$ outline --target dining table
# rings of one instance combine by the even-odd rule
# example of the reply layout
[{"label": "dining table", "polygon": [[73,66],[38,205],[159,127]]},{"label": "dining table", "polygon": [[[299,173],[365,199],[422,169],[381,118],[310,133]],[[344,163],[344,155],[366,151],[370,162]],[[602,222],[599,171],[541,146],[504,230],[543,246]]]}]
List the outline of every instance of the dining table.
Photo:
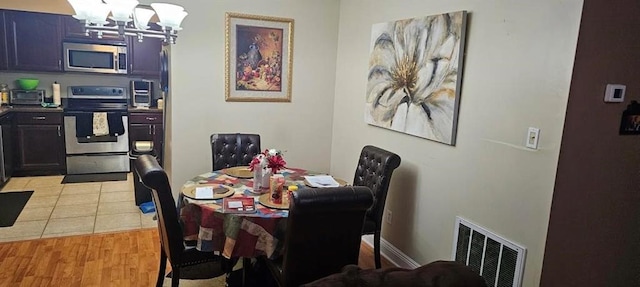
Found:
[{"label": "dining table", "polygon": [[[285,168],[279,171],[275,176],[284,178],[284,190],[282,194],[282,202],[275,203],[268,199],[271,195],[263,190],[254,191],[253,176],[245,170],[249,167],[234,167],[216,171],[204,173],[191,178],[182,186],[178,202],[178,207],[185,241],[195,241],[196,248],[201,251],[217,252],[226,258],[255,258],[261,256],[265,256],[272,259],[281,256],[288,212],[288,202],[289,198],[287,190],[289,186],[295,186],[299,189],[310,188],[304,176],[324,174],[299,168]],[[248,213],[228,212],[223,206],[223,200],[228,197],[252,197],[255,202],[255,211]],[[229,191],[217,194],[216,199],[195,199],[194,190],[202,186],[224,187]],[[342,180],[336,179],[341,186],[347,184]]]}]

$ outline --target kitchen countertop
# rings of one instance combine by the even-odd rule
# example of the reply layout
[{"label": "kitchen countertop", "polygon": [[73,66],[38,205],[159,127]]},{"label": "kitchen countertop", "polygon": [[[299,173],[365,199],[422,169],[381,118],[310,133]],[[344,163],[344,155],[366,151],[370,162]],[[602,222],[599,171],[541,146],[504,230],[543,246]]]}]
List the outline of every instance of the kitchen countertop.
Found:
[{"label": "kitchen countertop", "polygon": [[[47,108],[33,105],[35,106],[0,106],[0,117],[12,111],[21,112],[42,112],[59,113],[63,112],[63,107]],[[133,113],[140,112],[140,113],[144,112],[155,113],[162,113],[163,109],[151,108],[143,109],[141,108],[129,107],[127,112]]]},{"label": "kitchen countertop", "polygon": [[147,112],[152,113],[162,113],[163,109],[159,109],[154,107],[150,108],[143,108],[129,107],[127,112],[134,113],[138,112],[141,113]]},{"label": "kitchen countertop", "polygon": [[4,115],[12,111],[23,112],[45,112],[58,113],[63,112],[63,108],[62,107],[50,108],[46,108],[38,106],[1,106],[0,109],[0,116]]}]

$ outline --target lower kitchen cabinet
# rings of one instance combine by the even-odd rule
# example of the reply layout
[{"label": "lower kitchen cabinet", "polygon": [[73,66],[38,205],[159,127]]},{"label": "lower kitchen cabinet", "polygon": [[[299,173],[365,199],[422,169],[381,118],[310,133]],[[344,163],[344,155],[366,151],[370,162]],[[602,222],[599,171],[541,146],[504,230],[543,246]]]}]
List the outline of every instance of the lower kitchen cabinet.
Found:
[{"label": "lower kitchen cabinet", "polygon": [[17,112],[15,118],[16,127],[15,142],[16,153],[15,160],[15,168],[14,173],[22,175],[31,175],[62,174],[66,172],[63,121],[63,113],[41,112]]},{"label": "lower kitchen cabinet", "polygon": [[4,115],[0,117],[0,161],[0,184],[4,184],[5,182],[9,180],[13,173],[13,164],[14,166],[13,157],[14,152],[13,145],[14,147],[13,136],[13,119],[14,115],[10,113]]},{"label": "lower kitchen cabinet", "polygon": [[163,128],[163,117],[162,110],[150,110],[142,112],[129,112],[129,132],[130,150],[134,152],[134,146],[137,141],[149,141],[153,143],[153,154],[157,156],[159,162],[162,162],[162,153],[163,137],[164,133]]}]

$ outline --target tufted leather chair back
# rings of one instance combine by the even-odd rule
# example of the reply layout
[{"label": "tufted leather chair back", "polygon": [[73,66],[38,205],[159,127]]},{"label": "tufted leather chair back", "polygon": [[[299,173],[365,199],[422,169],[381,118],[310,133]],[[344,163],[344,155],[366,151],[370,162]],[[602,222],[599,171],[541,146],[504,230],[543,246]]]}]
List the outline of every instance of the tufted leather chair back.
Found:
[{"label": "tufted leather chair back", "polygon": [[340,271],[343,266],[350,264],[357,264],[361,239],[361,231],[366,211],[373,202],[372,191],[367,187],[350,187],[344,187],[313,189],[302,189],[293,193],[288,216],[285,238],[285,252],[282,264],[282,273],[279,277],[280,286],[298,286]]},{"label": "tufted leather chair back", "polygon": [[156,208],[158,227],[162,247],[170,262],[180,262],[180,257],[184,249],[184,242],[182,236],[183,232],[178,220],[178,216],[176,206],[166,172],[162,168],[154,157],[150,155],[141,155],[135,161],[135,170],[138,174],[144,185],[151,189],[152,198]]},{"label": "tufted leather chair back", "polygon": [[212,171],[218,170],[230,167],[248,165],[256,154],[261,153],[260,142],[260,136],[257,134],[247,134],[234,133],[230,134],[212,134],[210,138],[212,153]]},{"label": "tufted leather chair back", "polygon": [[[401,159],[397,154],[391,152],[371,145],[366,145],[362,150],[360,155],[353,182],[353,186],[367,186],[374,192],[374,205],[367,211],[366,220],[375,223],[375,229],[379,232],[381,228],[381,223],[387,194],[391,177],[394,170],[400,165]],[[373,233],[375,230],[364,230],[364,233]]]}]

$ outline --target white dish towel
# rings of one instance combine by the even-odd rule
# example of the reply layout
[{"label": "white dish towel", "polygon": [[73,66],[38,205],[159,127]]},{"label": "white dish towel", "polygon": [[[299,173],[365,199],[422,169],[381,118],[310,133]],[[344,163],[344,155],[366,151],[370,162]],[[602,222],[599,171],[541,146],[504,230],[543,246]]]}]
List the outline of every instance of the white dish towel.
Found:
[{"label": "white dish towel", "polygon": [[107,113],[105,112],[95,112],[97,113],[93,113],[93,134],[96,136],[101,136],[108,135],[109,133],[109,128],[107,118]]}]

